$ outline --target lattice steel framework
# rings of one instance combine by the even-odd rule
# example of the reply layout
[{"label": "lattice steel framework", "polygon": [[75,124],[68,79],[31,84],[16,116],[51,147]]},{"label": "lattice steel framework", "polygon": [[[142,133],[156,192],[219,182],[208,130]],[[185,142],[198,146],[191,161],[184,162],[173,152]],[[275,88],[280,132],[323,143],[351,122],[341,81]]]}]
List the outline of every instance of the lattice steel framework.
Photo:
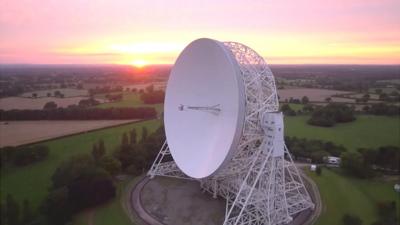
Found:
[{"label": "lattice steel framework", "polygon": [[[246,46],[235,42],[224,42],[225,47],[229,49],[239,64],[245,88],[246,105],[245,120],[243,131],[236,153],[230,162],[214,175],[199,180],[202,188],[206,191],[211,193],[214,197],[221,196],[226,199],[226,208],[224,225],[249,224],[266,224],[270,225],[285,224],[292,220],[292,216],[306,209],[313,209],[314,205],[302,181],[299,172],[293,162],[289,152],[284,144],[283,135],[283,120],[280,127],[275,115],[279,109],[279,104],[275,84],[274,76],[262,57],[253,50]],[[192,179],[179,170],[174,161],[165,162],[166,156],[170,155],[168,145],[165,141],[148,174],[152,177],[157,176],[164,176],[187,179]]]}]

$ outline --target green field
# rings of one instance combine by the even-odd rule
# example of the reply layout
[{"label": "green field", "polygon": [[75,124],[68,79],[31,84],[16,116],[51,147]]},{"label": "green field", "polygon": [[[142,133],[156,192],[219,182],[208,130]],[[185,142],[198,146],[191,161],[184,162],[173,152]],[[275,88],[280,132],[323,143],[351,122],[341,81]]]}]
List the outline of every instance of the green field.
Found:
[{"label": "green field", "polygon": [[293,136],[311,139],[317,139],[331,141],[337,144],[341,144],[350,150],[355,150],[361,147],[369,147],[373,148],[385,145],[391,145],[400,146],[400,117],[370,116],[362,116],[358,116],[356,121],[348,123],[336,124],[333,128],[328,128],[308,125],[306,122],[310,116],[289,116],[285,117],[285,134],[289,136]]},{"label": "green field", "polygon": [[[25,198],[29,199],[33,207],[37,208],[47,194],[47,189],[51,184],[50,178],[59,163],[73,155],[90,152],[92,144],[101,138],[105,141],[107,151],[112,151],[120,142],[122,133],[136,127],[139,136],[143,125],[148,127],[150,133],[160,125],[160,120],[150,120],[152,121],[140,122],[86,133],[49,141],[41,143],[49,146],[50,150],[49,158],[42,162],[20,168],[11,168],[2,170],[0,188],[1,198],[10,193],[20,202]],[[323,201],[326,207],[317,225],[340,225],[341,216],[347,211],[359,215],[364,221],[368,225],[376,219],[375,205],[377,201],[395,199],[396,197],[392,189],[392,183],[369,180],[362,180],[346,177],[325,169],[321,177],[316,177],[313,173],[311,176],[319,186]],[[339,144],[342,144],[350,150],[354,150],[359,147],[376,147],[384,145],[395,145],[400,146],[400,133],[400,118],[377,116],[358,116],[355,122],[344,124],[338,124],[332,128],[326,128],[311,126],[306,123],[308,116],[285,117],[286,135],[302,137],[313,139],[329,140]],[[125,182],[118,182],[118,197],[110,202],[91,211],[83,212],[76,217],[72,224],[80,225],[87,224],[90,217],[94,225],[110,224],[127,225],[131,222],[121,207],[120,198],[121,189],[125,186]],[[138,101],[137,97],[133,97],[114,104],[128,104],[123,101]],[[108,107],[118,107],[112,105]]]},{"label": "green field", "polygon": [[142,126],[146,126],[151,133],[160,125],[160,120],[150,120],[152,121],[139,122],[112,128],[105,129],[87,133],[44,142],[42,144],[47,145],[50,150],[49,156],[45,161],[19,168],[1,169],[1,183],[0,187],[1,199],[3,199],[8,193],[12,194],[20,203],[25,198],[29,199],[33,208],[37,208],[47,194],[47,190],[51,183],[50,179],[57,166],[64,160],[67,159],[73,155],[84,153],[89,153],[93,144],[101,138],[104,140],[108,152],[109,152],[116,148],[120,142],[122,134],[135,127],[140,138]]},{"label": "green field", "polygon": [[[101,108],[109,108],[113,107],[117,108],[118,107],[143,107],[141,106],[154,107],[157,111],[159,113],[161,113],[163,109],[163,104],[144,104],[140,98],[140,96],[138,93],[124,92],[123,93],[123,98],[121,101],[106,103],[97,105],[96,107]],[[95,97],[100,97],[100,98],[105,95],[99,95]]]},{"label": "green field", "polygon": [[363,221],[363,225],[369,225],[378,219],[376,205],[378,202],[385,201],[397,201],[397,208],[400,204],[400,195],[393,190],[394,182],[384,182],[376,180],[368,180],[364,179],[350,178],[328,169],[323,169],[321,176],[316,176],[315,173],[309,173],[309,176],[317,183],[321,196],[323,204],[322,214],[315,225],[338,225],[342,224],[342,216],[346,213],[350,213],[359,216]]}]

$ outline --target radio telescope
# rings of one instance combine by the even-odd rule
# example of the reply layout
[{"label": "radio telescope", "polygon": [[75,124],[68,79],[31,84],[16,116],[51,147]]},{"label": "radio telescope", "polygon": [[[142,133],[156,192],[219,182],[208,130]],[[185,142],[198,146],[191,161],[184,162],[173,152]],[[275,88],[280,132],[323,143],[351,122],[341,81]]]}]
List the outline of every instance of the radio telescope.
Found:
[{"label": "radio telescope", "polygon": [[[263,59],[253,50],[242,44],[234,42],[221,42],[210,39],[202,38],[192,42],[182,51],[171,72],[167,85],[164,109],[164,116],[166,139],[149,172],[150,177],[161,176],[198,180],[205,191],[209,192],[215,197],[220,196],[226,199],[226,207],[224,225],[249,224],[264,224],[273,225],[289,223],[296,214],[304,210],[315,208],[284,142],[284,127],[283,116],[279,109],[279,103],[273,74]],[[173,161],[167,161],[168,155],[172,155]]]}]

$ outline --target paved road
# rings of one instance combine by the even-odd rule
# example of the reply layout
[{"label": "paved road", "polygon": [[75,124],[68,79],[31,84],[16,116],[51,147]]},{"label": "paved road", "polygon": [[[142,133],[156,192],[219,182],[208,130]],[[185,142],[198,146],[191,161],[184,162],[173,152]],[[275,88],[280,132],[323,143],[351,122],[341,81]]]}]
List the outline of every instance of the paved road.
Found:
[{"label": "paved road", "polygon": [[136,214],[143,220],[144,224],[153,225],[164,225],[164,224],[160,222],[155,218],[153,217],[143,208],[140,195],[143,188],[147,183],[149,181],[149,177],[145,176],[137,183],[131,191],[130,196],[131,208],[135,210]]}]

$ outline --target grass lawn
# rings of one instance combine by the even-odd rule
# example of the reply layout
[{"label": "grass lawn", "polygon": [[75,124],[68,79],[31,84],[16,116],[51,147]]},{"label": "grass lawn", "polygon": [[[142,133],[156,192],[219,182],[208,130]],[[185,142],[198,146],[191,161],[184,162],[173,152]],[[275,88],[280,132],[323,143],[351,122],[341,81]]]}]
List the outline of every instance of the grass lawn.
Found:
[{"label": "grass lawn", "polygon": [[321,176],[317,176],[313,173],[309,172],[309,175],[318,185],[323,203],[322,213],[316,224],[317,225],[338,225],[342,224],[342,216],[346,213],[350,213],[359,216],[363,221],[363,225],[369,225],[378,219],[376,207],[376,203],[383,201],[397,201],[397,208],[400,204],[400,195],[393,190],[394,183],[375,180],[367,180],[348,177],[329,169],[323,169]]},{"label": "grass lawn", "polygon": [[42,144],[47,145],[50,150],[49,156],[45,161],[37,163],[20,168],[1,169],[1,173],[0,196],[2,201],[8,193],[12,194],[17,201],[21,202],[25,198],[29,199],[33,208],[36,209],[46,196],[48,187],[51,185],[51,176],[56,168],[63,160],[67,159],[73,155],[84,153],[89,153],[91,150],[92,144],[101,138],[104,140],[107,151],[110,152],[120,143],[122,134],[134,128],[136,128],[139,138],[141,134],[141,127],[146,126],[149,132],[153,132],[160,124],[160,120],[151,120],[149,121],[139,122],[82,134],[44,142]]},{"label": "grass lawn", "polygon": [[123,97],[122,101],[106,103],[97,105],[96,107],[100,108],[123,107],[141,107],[145,106],[149,107],[153,107],[158,111],[156,112],[161,113],[163,110],[163,105],[162,103],[158,104],[144,104],[140,98],[140,96],[138,93],[134,93],[130,92],[129,93],[125,92],[123,92]]},{"label": "grass lawn", "polygon": [[361,116],[357,116],[357,120],[353,122],[337,124],[331,128],[327,128],[308,125],[306,122],[310,116],[292,116],[294,117],[286,116],[285,119],[285,134],[289,136],[293,136],[311,139],[317,139],[331,141],[337,144],[341,144],[350,150],[355,150],[361,147],[379,147],[385,145],[391,145],[400,146],[400,117],[375,116],[363,115]]}]

